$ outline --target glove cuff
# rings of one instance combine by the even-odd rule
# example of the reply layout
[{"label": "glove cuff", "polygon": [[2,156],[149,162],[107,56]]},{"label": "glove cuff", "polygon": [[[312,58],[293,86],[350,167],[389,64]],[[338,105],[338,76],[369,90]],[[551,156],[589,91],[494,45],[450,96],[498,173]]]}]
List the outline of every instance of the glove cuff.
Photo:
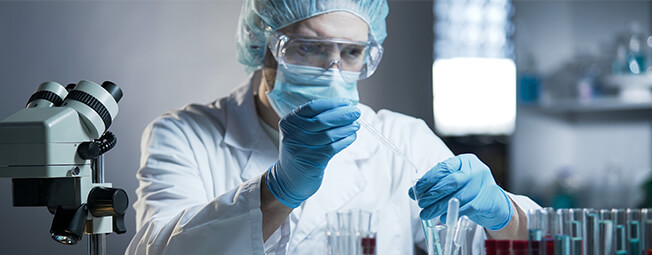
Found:
[{"label": "glove cuff", "polygon": [[297,199],[293,199],[286,195],[288,193],[282,189],[283,185],[278,184],[283,181],[278,178],[279,167],[280,168],[279,162],[274,163],[267,171],[265,175],[265,183],[267,187],[275,198],[284,205],[290,208],[297,208],[304,201],[298,201]]},{"label": "glove cuff", "polygon": [[511,200],[502,188],[499,189],[502,193],[508,205],[508,214],[502,219],[500,224],[490,227],[487,229],[494,231],[502,229],[508,225],[508,224],[511,220],[514,210]]}]

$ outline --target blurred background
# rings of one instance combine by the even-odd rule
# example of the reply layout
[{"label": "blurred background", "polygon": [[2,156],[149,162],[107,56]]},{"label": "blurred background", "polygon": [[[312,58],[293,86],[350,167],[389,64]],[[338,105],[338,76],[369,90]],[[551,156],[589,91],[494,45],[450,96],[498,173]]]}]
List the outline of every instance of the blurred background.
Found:
[{"label": "blurred background", "polygon": [[[492,168],[499,184],[514,193],[529,195],[543,206],[604,208],[651,206],[652,144],[652,73],[648,72],[652,59],[652,1],[488,0],[449,1],[391,0],[387,23],[389,36],[384,44],[385,55],[375,75],[359,83],[361,101],[377,110],[384,108],[422,118],[457,153],[474,152]],[[249,77],[236,59],[234,39],[241,2],[234,0],[198,1],[0,1],[0,120],[22,109],[40,82],[53,81],[65,84],[87,79],[99,83],[110,79],[124,90],[119,113],[110,129],[118,138],[118,145],[105,156],[105,180],[126,190],[133,204],[137,182],[135,176],[139,163],[141,133],[147,124],[162,113],[193,103],[207,103],[224,96]],[[49,232],[52,216],[45,208],[12,207],[11,179],[0,179],[0,238],[3,242],[3,254],[81,254],[86,252],[86,241],[75,246],[64,246],[51,241]],[[107,236],[107,254],[122,254],[135,231],[135,214],[131,206],[127,212],[127,234]]]}]

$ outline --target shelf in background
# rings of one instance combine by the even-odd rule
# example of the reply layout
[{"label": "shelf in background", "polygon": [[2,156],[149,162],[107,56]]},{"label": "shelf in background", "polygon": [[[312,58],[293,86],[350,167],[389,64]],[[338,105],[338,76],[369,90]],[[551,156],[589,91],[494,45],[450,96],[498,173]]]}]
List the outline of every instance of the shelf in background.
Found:
[{"label": "shelf in background", "polygon": [[631,74],[615,75],[607,75],[600,80],[607,86],[616,88],[619,94],[615,95],[593,98],[589,100],[571,99],[562,99],[553,101],[548,103],[528,104],[520,104],[519,107],[530,109],[538,109],[546,112],[559,113],[580,113],[603,112],[628,111],[645,110],[652,110],[652,73],[636,75]]},{"label": "shelf in background", "polygon": [[547,112],[564,113],[580,113],[599,112],[622,111],[645,110],[652,110],[652,100],[630,101],[623,100],[622,98],[616,96],[612,97],[596,98],[589,101],[582,101],[575,99],[559,100],[551,103],[543,104],[522,104],[518,107],[539,109]]},{"label": "shelf in background", "polygon": [[638,75],[631,74],[609,75],[605,76],[602,80],[605,85],[606,85],[623,89],[640,88],[652,88],[652,73],[647,73],[645,74],[636,74]]}]

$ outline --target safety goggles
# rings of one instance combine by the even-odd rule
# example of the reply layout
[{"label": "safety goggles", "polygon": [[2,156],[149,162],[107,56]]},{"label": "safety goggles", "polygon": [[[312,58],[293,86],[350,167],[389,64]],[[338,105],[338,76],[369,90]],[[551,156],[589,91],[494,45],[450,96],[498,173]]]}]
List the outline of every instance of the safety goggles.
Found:
[{"label": "safety goggles", "polygon": [[359,73],[359,75],[343,75],[344,79],[350,82],[367,78],[373,74],[381,59],[383,51],[383,47],[374,41],[360,42],[341,39],[324,39],[320,38],[290,37],[281,32],[277,31],[272,34],[269,39],[269,48],[277,61],[281,65],[289,71],[292,71],[291,65],[301,65],[324,68],[324,72],[336,65],[342,73]]}]

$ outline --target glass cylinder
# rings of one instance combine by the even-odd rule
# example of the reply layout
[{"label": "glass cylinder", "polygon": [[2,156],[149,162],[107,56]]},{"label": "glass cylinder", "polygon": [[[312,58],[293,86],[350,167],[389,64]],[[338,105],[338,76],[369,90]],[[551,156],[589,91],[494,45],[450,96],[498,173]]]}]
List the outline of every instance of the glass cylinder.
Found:
[{"label": "glass cylinder", "polygon": [[599,254],[600,245],[599,240],[599,212],[594,209],[584,209],[584,224],[585,222],[584,234],[585,240],[584,244],[584,248],[585,254]]},{"label": "glass cylinder", "polygon": [[627,209],[627,226],[626,224],[628,252],[633,255],[638,255],[642,254],[642,250],[641,239],[641,209]]},{"label": "glass cylinder", "polygon": [[[623,251],[626,253],[629,249],[629,245],[627,241],[627,209],[612,209],[612,214],[614,222],[615,235],[616,243],[616,255],[619,255]],[[625,246],[620,247],[621,243],[619,244],[621,232],[620,234],[621,228],[623,232],[623,236],[622,240]]]},{"label": "glass cylinder", "polygon": [[645,240],[643,246],[645,251],[649,251],[652,250],[652,208],[648,208],[644,209],[641,209],[641,222],[642,220],[641,229],[641,240]]},{"label": "glass cylinder", "polygon": [[528,245],[529,255],[537,255],[541,254],[541,250],[543,246],[542,243],[542,232],[543,234],[542,228],[544,227],[542,224],[543,218],[545,211],[543,210],[536,210],[532,209],[528,211],[529,218],[528,225]]},{"label": "glass cylinder", "polygon": [[599,250],[599,255],[613,255],[615,242],[614,237],[614,224],[613,217],[610,210],[602,209],[604,210],[600,210],[599,233],[599,241],[600,245]]}]

